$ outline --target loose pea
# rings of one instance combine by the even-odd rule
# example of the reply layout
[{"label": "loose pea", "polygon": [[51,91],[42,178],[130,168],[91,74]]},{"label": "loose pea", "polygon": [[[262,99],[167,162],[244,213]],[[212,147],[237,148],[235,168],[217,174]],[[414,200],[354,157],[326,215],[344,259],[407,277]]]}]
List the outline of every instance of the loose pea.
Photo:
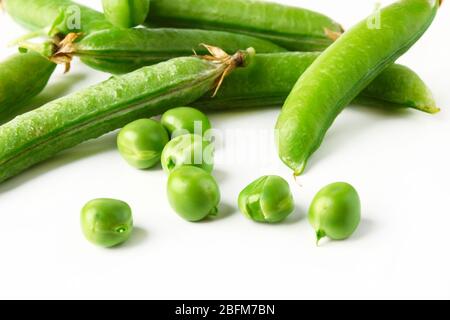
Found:
[{"label": "loose pea", "polygon": [[150,119],[141,119],[133,122],[124,127],[120,132],[117,139],[118,148],[122,156],[130,165],[140,169],[147,169],[153,167],[160,161],[162,151],[169,140],[168,134],[164,127],[157,121]]},{"label": "loose pea", "polygon": [[188,107],[178,107],[170,110],[163,114],[161,121],[162,124],[167,130],[173,139],[174,138],[180,135],[188,133],[201,135],[203,136],[207,131],[211,129],[211,124],[207,116],[202,112],[197,109]]},{"label": "loose pea", "polygon": [[102,0],[103,7],[106,18],[114,25],[120,27],[127,28],[131,28],[139,25],[143,23],[148,14],[150,5],[150,0]]},{"label": "loose pea", "polygon": [[81,212],[81,224],[83,232],[86,238],[93,243],[105,247],[112,247],[127,241],[131,234],[133,229],[132,211],[128,204],[122,201],[113,199],[96,199],[87,203],[83,208]]},{"label": "loose pea", "polygon": [[183,218],[189,221],[194,222],[200,221],[209,216],[215,216],[218,212],[218,207],[220,200],[220,191],[217,183],[211,174],[200,168],[191,166],[184,166],[178,168],[171,173],[168,180],[167,192],[170,204],[175,211]]},{"label": "loose pea", "polygon": [[199,167],[208,172],[212,172],[214,165],[214,144],[199,135],[193,134],[186,134],[177,137],[169,142],[163,150],[161,158],[162,166],[165,172],[169,173],[178,167],[187,165]]},{"label": "loose pea", "polygon": [[323,237],[328,237],[334,240],[342,240],[348,238],[354,233],[358,226],[361,218],[361,207],[359,195],[355,189],[348,183],[339,182],[324,187],[315,197],[310,207],[308,216],[311,224],[315,228],[317,239],[317,244]]},{"label": "loose pea", "polygon": [[293,212],[295,208],[294,200],[288,183],[283,178],[276,176],[265,176],[258,179],[245,188],[239,195],[238,204],[241,211],[244,215],[253,220],[258,222],[273,223],[277,223],[282,221],[288,217]]}]

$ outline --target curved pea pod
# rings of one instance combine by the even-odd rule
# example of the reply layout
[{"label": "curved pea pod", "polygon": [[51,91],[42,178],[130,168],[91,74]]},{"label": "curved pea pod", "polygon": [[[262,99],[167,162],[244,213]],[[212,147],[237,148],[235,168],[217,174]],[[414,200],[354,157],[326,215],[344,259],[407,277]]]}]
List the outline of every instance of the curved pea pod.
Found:
[{"label": "curved pea pod", "polygon": [[[207,110],[217,110],[235,108],[257,108],[282,106],[298,79],[319,56],[319,53],[287,52],[289,53],[260,54],[256,55],[251,64],[247,68],[237,70],[226,79],[217,95],[213,99],[209,94],[192,104],[199,108]],[[401,108],[411,108],[430,113],[440,112],[431,92],[422,79],[413,70],[401,65],[392,65],[385,70],[366,87],[358,96],[355,102],[366,105],[396,109]]]},{"label": "curved pea pod", "polygon": [[299,79],[286,101],[276,126],[277,143],[281,160],[294,171],[295,175],[299,175],[303,172],[310,157],[318,148],[322,142],[326,133],[340,112],[371,82],[384,70],[411,47],[423,34],[431,24],[439,8],[440,0],[402,0],[382,9],[380,13],[381,25],[374,27],[366,19],[345,33],[319,57],[313,63]]},{"label": "curved pea pod", "polygon": [[106,18],[114,25],[120,27],[127,28],[131,28],[139,25],[143,23],[147,17],[150,5],[150,0],[102,0],[103,8]]},{"label": "curved pea pod", "polygon": [[191,103],[210,90],[220,85],[222,79],[235,68],[244,65],[252,50],[237,53],[230,57],[217,48],[209,48],[214,56],[178,58],[154,66],[146,67],[125,75],[113,77],[106,81],[49,103],[35,110],[22,115],[0,127],[0,181],[3,181],[38,163],[51,157],[61,151],[119,128],[135,120],[161,114],[176,105],[183,105]]},{"label": "curved pea pod", "polygon": [[44,88],[49,80],[55,69],[56,65],[48,60],[35,53],[25,53],[23,54],[16,54],[1,62],[0,63],[0,123],[4,122],[4,120],[18,112],[21,107],[32,98],[39,94]]},{"label": "curved pea pod", "polygon": [[331,19],[321,14],[308,10],[265,1],[243,0],[222,0],[218,1],[202,0],[151,0],[149,15],[147,19],[148,24],[155,26],[190,28],[199,28],[211,30],[221,30],[250,35],[271,41],[289,50],[304,51],[321,51],[333,42],[327,33],[342,33],[342,27]]},{"label": "curved pea pod", "polygon": [[181,29],[149,29],[145,28],[129,29],[113,28],[92,33],[77,41],[73,34],[69,34],[67,38],[54,46],[53,51],[55,55],[78,56],[86,64],[95,69],[115,74],[127,73],[143,67],[181,56],[191,56],[195,53],[201,55],[207,54],[207,49],[199,44],[208,43],[220,48],[229,53],[235,52],[243,48],[252,47],[257,52],[282,52],[286,50],[265,40],[243,35],[238,35],[225,32]]},{"label": "curved pea pod", "polygon": [[28,29],[33,30],[39,30],[51,27],[51,33],[55,34],[59,33],[66,34],[70,32],[91,32],[97,30],[106,29],[113,26],[105,19],[103,14],[84,6],[69,0],[3,0],[6,10],[11,17],[17,22]]}]

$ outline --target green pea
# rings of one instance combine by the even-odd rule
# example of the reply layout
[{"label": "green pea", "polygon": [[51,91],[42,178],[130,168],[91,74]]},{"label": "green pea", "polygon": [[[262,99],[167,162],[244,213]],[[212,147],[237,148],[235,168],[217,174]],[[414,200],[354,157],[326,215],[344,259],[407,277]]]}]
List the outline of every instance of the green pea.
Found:
[{"label": "green pea", "polygon": [[83,208],[81,212],[81,224],[83,232],[86,238],[93,243],[105,247],[112,247],[127,241],[131,234],[133,229],[132,211],[128,204],[122,201],[113,199],[96,199],[87,203]]},{"label": "green pea", "polygon": [[273,223],[277,223],[282,221],[288,217],[295,209],[295,203],[288,183],[282,178],[278,176],[265,176],[258,179],[246,187],[239,195],[238,204],[241,211],[244,215],[253,220],[258,222]]},{"label": "green pea", "polygon": [[161,121],[162,125],[167,129],[172,138],[188,133],[201,135],[203,136],[207,131],[211,129],[211,124],[207,116],[202,112],[197,109],[192,108],[188,107],[178,107],[170,110],[163,114]]},{"label": "green pea", "polygon": [[191,166],[184,166],[178,168],[171,173],[168,180],[167,191],[169,201],[171,206],[180,216],[188,221],[195,222],[200,221],[209,216],[215,216],[218,212],[218,206],[220,202],[220,191],[217,183],[211,174],[197,167]]},{"label": "green pea", "polygon": [[122,156],[130,165],[140,169],[147,169],[155,166],[160,161],[162,151],[167,143],[169,142],[169,137],[164,127],[157,121],[150,119],[139,119],[125,126],[120,132],[117,139],[117,143],[119,151]]},{"label": "green pea", "polygon": [[342,35],[337,41],[323,52],[301,76],[291,92],[284,105],[276,126],[276,131],[280,159],[298,175],[302,174],[310,157],[320,146],[328,130],[341,112],[363,89],[401,56],[421,37],[431,24],[437,13],[440,4],[440,0],[402,0],[382,9],[379,14],[381,21],[380,26],[372,26],[365,19]]},{"label": "green pea", "polygon": [[103,5],[104,13],[107,19],[114,25],[120,27],[127,28],[131,28],[139,25],[143,23],[148,14],[150,5],[150,0],[102,0]]},{"label": "green pea", "polygon": [[161,158],[162,166],[165,172],[169,173],[178,167],[187,165],[199,167],[208,172],[212,172],[214,165],[213,161],[214,155],[214,144],[201,136],[194,134],[186,134],[177,137],[169,142],[163,150]]},{"label": "green pea", "polygon": [[359,195],[355,189],[348,183],[339,182],[324,187],[315,197],[310,207],[308,216],[311,224],[315,228],[317,239],[317,244],[323,237],[328,237],[334,240],[341,240],[346,239],[354,233],[360,223],[361,217],[361,207]]}]

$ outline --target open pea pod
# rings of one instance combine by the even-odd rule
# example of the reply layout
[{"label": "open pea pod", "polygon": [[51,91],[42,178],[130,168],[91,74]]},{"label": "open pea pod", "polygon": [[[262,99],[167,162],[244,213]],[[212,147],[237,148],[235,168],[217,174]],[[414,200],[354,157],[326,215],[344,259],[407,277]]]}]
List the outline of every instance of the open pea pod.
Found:
[{"label": "open pea pod", "polygon": [[328,17],[319,13],[301,8],[288,6],[266,1],[244,0],[222,0],[218,1],[204,0],[151,0],[147,23],[152,26],[157,26],[187,28],[199,28],[211,30],[221,30],[250,35],[271,41],[287,49],[299,51],[321,51],[333,42],[331,34],[342,33],[342,27],[337,23]]}]

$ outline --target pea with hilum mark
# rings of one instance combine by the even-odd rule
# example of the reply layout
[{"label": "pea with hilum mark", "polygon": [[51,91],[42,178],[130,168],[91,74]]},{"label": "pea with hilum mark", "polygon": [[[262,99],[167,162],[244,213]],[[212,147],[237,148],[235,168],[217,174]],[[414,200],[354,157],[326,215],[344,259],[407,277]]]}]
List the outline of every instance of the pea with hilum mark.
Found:
[{"label": "pea with hilum mark", "polygon": [[81,222],[82,230],[86,238],[91,242],[100,246],[107,247],[111,247],[116,246],[128,240],[132,233],[133,229],[133,221],[131,208],[128,204],[122,201],[113,199],[96,199],[87,203],[83,208],[81,212]]},{"label": "pea with hilum mark", "polygon": [[173,209],[184,219],[191,222],[197,222],[203,220],[209,216],[216,216],[218,213],[218,208],[220,201],[220,192],[218,184],[211,174],[200,168],[192,166],[181,166],[173,171],[168,178],[167,191],[169,202]]},{"label": "pea with hilum mark", "polygon": [[351,236],[357,228],[361,219],[361,205],[359,196],[354,187],[347,183],[339,182],[327,186],[318,192],[313,201],[310,207],[308,215],[309,221],[316,231],[317,243],[324,237],[328,237],[334,240],[344,240]]},{"label": "pea with hilum mark", "polygon": [[295,175],[302,174],[310,157],[320,146],[328,130],[341,111],[371,82],[414,44],[423,34],[431,24],[439,8],[440,0],[404,0],[395,3],[381,10],[380,15],[383,22],[379,28],[371,28],[365,19],[345,33],[319,57],[314,62],[302,75],[286,100],[276,126],[276,133],[280,159],[293,170]]},{"label": "pea with hilum mark", "polygon": [[0,178],[0,182],[12,177],[32,166],[53,156],[61,151],[124,126],[132,121],[161,114],[175,105],[185,105],[193,102],[208,92],[217,91],[224,77],[238,67],[245,67],[248,59],[254,55],[254,50],[241,51],[232,56],[224,57],[225,53],[217,48],[210,48],[215,57],[191,57],[179,58],[141,69],[129,74],[112,77],[106,81],[49,103],[35,110],[20,116],[0,127]]},{"label": "pea with hilum mark", "polygon": [[276,176],[265,176],[258,179],[249,185],[239,194],[238,204],[242,213],[250,219],[258,222],[271,223],[277,223],[286,219],[295,209],[295,203],[288,183],[283,178]]},{"label": "pea with hilum mark", "polygon": [[153,167],[160,161],[162,151],[169,140],[168,134],[164,127],[157,121],[150,119],[139,119],[125,126],[119,133],[117,140],[118,149],[123,158],[131,165],[139,169],[147,169]]},{"label": "pea with hilum mark", "polygon": [[181,166],[186,166],[186,165],[199,167],[208,172],[212,172],[214,167],[214,144],[210,141],[197,134],[186,134],[177,137],[170,141],[165,147],[162,153],[161,160],[164,171],[168,173]]}]

